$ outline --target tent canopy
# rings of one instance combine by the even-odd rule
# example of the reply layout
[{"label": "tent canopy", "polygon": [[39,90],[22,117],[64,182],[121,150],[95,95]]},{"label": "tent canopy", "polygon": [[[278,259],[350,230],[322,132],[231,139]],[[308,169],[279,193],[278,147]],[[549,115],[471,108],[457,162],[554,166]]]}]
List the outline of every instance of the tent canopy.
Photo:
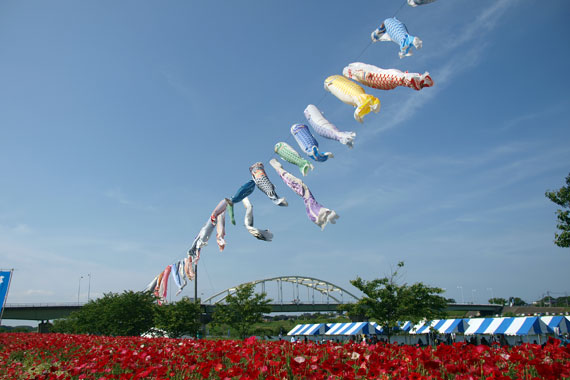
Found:
[{"label": "tent canopy", "polygon": [[539,318],[541,322],[544,326],[543,331],[545,330],[549,333],[556,333],[561,334],[570,332],[570,318],[563,316],[543,316]]},{"label": "tent canopy", "polygon": [[467,324],[465,320],[461,319],[444,319],[440,320],[436,320],[423,322],[417,325],[413,326],[410,330],[410,334],[426,334],[430,332],[430,331],[445,334],[461,332],[464,332]]},{"label": "tent canopy", "polygon": [[325,334],[328,335],[348,335],[371,334],[375,335],[381,333],[381,330],[375,322],[357,322],[353,323],[336,323],[331,325],[329,329]]},{"label": "tent canopy", "polygon": [[328,329],[327,324],[322,323],[318,324],[300,324],[296,325],[293,329],[288,332],[287,336],[300,335],[323,335]]}]

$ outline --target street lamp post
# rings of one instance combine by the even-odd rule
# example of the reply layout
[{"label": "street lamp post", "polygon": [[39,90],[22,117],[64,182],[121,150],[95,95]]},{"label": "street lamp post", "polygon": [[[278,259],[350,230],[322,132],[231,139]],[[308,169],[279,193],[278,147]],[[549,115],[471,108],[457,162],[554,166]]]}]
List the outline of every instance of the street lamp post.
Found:
[{"label": "street lamp post", "polygon": [[461,286],[457,286],[457,288],[461,290],[461,297],[462,303],[465,303],[464,298],[463,287]]},{"label": "street lamp post", "polygon": [[80,276],[79,278],[78,289],[77,302],[79,305],[80,297],[80,290],[81,280],[83,277],[84,276]]},{"label": "street lamp post", "polygon": [[472,303],[475,304],[475,295],[476,289],[472,289]]}]

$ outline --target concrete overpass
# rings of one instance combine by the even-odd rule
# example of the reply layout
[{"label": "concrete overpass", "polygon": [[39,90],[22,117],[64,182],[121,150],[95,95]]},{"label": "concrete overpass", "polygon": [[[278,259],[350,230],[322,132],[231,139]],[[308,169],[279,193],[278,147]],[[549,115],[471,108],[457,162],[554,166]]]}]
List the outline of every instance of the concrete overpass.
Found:
[{"label": "concrete overpass", "polygon": [[[82,304],[73,303],[71,304],[7,304],[4,310],[2,319],[9,320],[25,320],[48,321],[66,317],[74,311],[81,310]],[[278,304],[269,304],[272,313],[306,313],[329,312],[336,312],[341,304],[337,303],[282,303]],[[502,310],[502,306],[498,305],[484,304],[448,304],[446,311],[478,311],[482,316],[500,314]],[[207,314],[211,314],[215,310],[216,304],[201,304],[203,311]]]}]

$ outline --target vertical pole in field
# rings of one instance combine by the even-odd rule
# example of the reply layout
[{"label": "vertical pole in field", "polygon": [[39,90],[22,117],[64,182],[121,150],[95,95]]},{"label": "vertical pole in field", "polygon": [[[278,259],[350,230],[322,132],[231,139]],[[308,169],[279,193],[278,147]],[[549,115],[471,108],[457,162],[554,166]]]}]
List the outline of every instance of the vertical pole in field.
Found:
[{"label": "vertical pole in field", "polygon": [[11,282],[12,276],[14,269],[10,269],[10,272],[6,271],[4,272],[0,271],[0,298],[1,296],[0,303],[0,324],[1,324],[3,313],[7,298],[9,289]]},{"label": "vertical pole in field", "polygon": [[194,295],[195,303],[196,303],[200,302],[198,300],[197,294],[198,295],[197,277],[197,264],[195,264],[194,267],[194,272],[195,276],[194,281]]}]

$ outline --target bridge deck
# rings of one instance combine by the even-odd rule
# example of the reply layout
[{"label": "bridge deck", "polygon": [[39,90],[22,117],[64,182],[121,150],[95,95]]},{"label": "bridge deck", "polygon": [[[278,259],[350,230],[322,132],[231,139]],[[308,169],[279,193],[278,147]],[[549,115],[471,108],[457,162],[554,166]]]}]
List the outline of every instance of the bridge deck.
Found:
[{"label": "bridge deck", "polygon": [[[76,304],[7,304],[4,310],[2,318],[12,320],[28,320],[47,321],[67,317],[71,312],[79,310],[84,305],[75,303]],[[283,313],[306,312],[310,313],[323,312],[333,312],[338,311],[339,304],[333,303],[325,304],[286,303],[282,304],[271,304],[271,313]],[[479,304],[449,304],[446,311],[478,311],[482,315],[487,315],[500,314],[502,309],[501,305]],[[215,308],[215,305],[206,304],[202,304],[202,308],[206,314],[212,314]]]}]

